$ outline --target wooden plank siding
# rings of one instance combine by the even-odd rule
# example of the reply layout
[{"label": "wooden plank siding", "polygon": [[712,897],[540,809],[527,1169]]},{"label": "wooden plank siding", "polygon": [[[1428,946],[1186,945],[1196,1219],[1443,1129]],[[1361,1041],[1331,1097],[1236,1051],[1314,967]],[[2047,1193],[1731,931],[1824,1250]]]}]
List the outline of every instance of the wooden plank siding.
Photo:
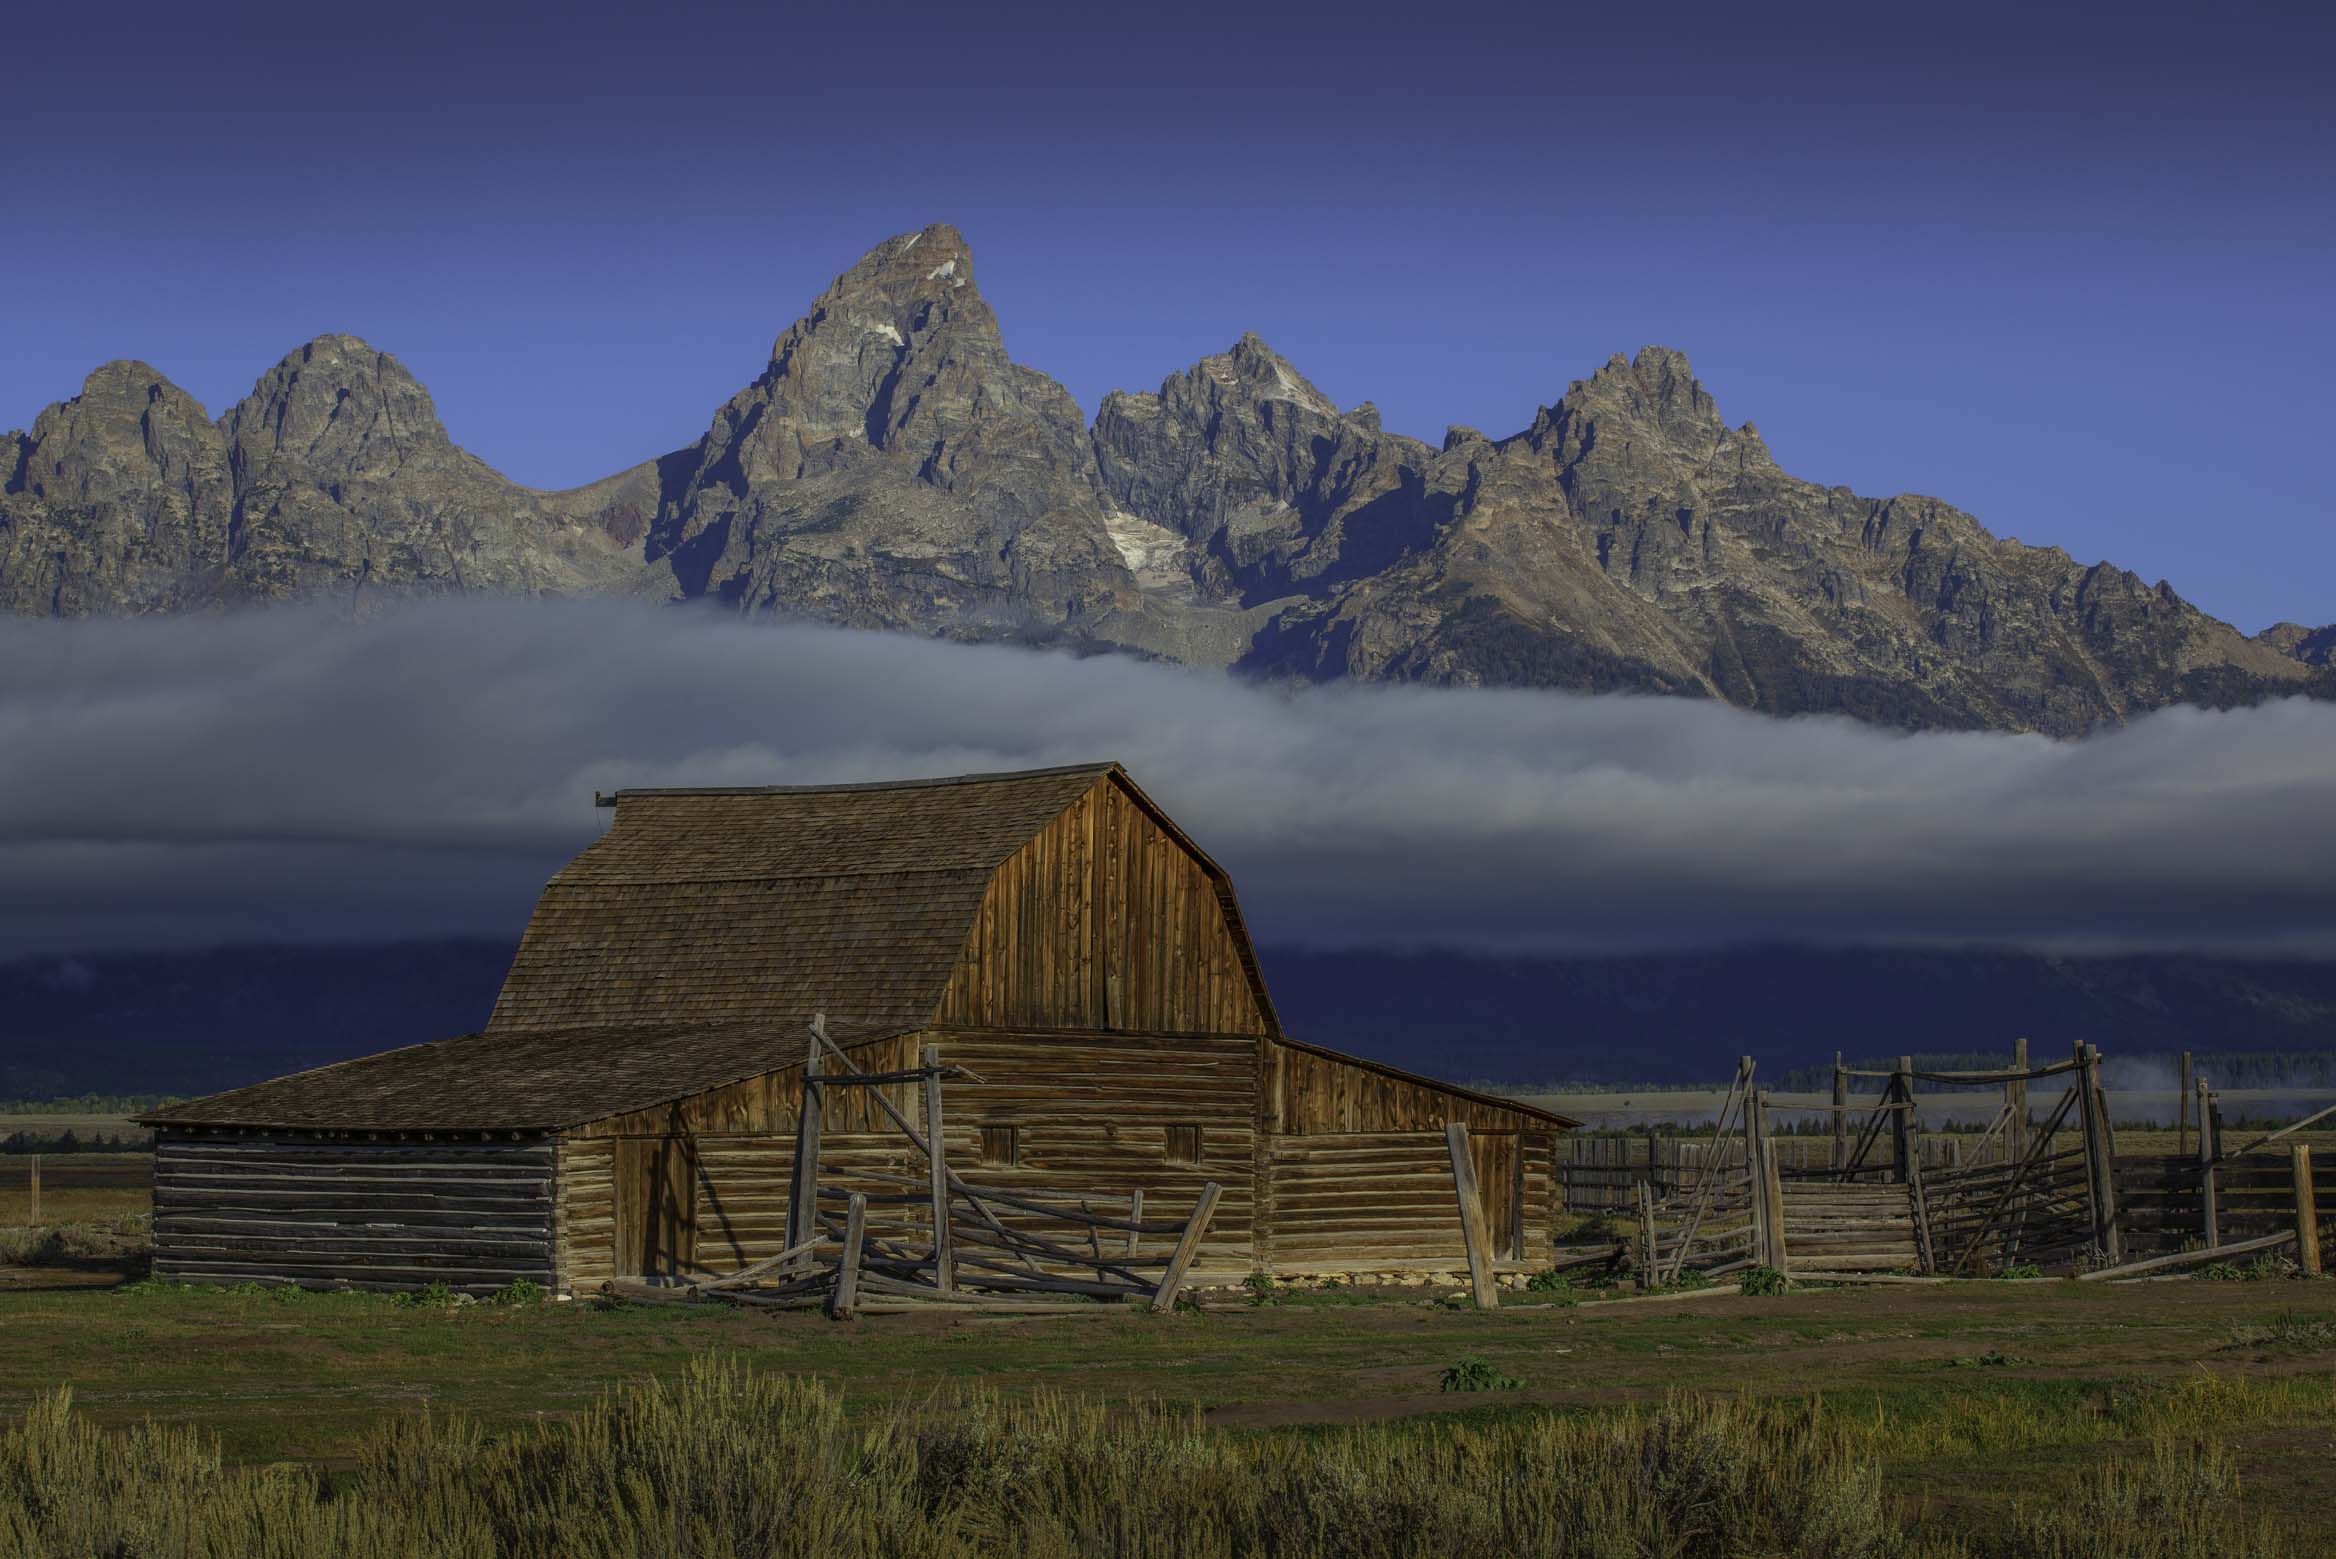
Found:
[{"label": "wooden plank siding", "polygon": [[1246,941],[1235,929],[1228,884],[1115,776],[1106,776],[1001,865],[990,881],[934,1019],[940,1027],[1087,1029],[1161,1033],[1265,1034],[1269,1026]]},{"label": "wooden plank siding", "polygon": [[[1273,1259],[1277,1266],[1366,1268],[1415,1264],[1450,1266],[1466,1259],[1449,1151],[1441,1131],[1281,1135],[1272,1141]],[[1553,1154],[1545,1134],[1492,1139],[1501,1145],[1478,1159],[1480,1178],[1488,1158],[1498,1165],[1503,1184],[1482,1186],[1497,1257],[1530,1261],[1545,1255],[1550,1246]]]},{"label": "wooden plank siding", "polygon": [[[1204,1266],[1248,1268],[1253,1255],[1257,1039],[1248,1036],[937,1029],[848,1047],[856,1066],[871,1073],[911,1067],[923,1044],[937,1045],[943,1060],[980,1074],[946,1084],[946,1154],[964,1179],[1002,1189],[1116,1205],[1143,1189],[1147,1221],[1187,1216],[1208,1180],[1224,1189],[1200,1253]],[[709,1273],[734,1270],[783,1249],[802,1072],[798,1063],[662,1107],[588,1123],[565,1133],[561,1149],[560,1272],[569,1291],[587,1291],[618,1274],[617,1144],[685,1141],[697,1167],[692,1221],[696,1267]],[[923,1161],[873,1102],[874,1087],[829,1088],[820,1157],[845,1171],[822,1180],[839,1190],[897,1194],[898,1185],[857,1178],[854,1169],[921,1176]],[[871,1205],[869,1237],[930,1242],[927,1210]],[[1017,1162],[1010,1167],[979,1164],[981,1132],[1001,1125],[1016,1128]],[[921,1119],[910,1083],[881,1086],[910,1120]],[[1196,1162],[1172,1162],[1170,1132],[1199,1140]],[[1044,1219],[1006,1213],[1004,1221],[1042,1229]]]},{"label": "wooden plank siding", "polygon": [[1277,1130],[1292,1134],[1433,1131],[1440,1142],[1444,1127],[1453,1120],[1464,1121],[1473,1131],[1548,1132],[1555,1128],[1548,1116],[1388,1067],[1284,1039],[1272,1041],[1273,1076],[1268,1084],[1270,1117]]},{"label": "wooden plank siding", "polygon": [[408,1138],[372,1141],[316,1134],[227,1134],[166,1127],[157,1131],[154,1178],[154,1276],[172,1281],[411,1289],[437,1282],[473,1295],[493,1292],[520,1278],[553,1284],[555,1143],[548,1137],[494,1141]]}]

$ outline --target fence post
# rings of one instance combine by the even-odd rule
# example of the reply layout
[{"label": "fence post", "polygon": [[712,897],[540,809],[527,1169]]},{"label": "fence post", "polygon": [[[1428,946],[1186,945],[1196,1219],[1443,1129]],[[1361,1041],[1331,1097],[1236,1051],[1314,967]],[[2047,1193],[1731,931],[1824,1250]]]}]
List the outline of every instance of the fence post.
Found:
[{"label": "fence post", "polygon": [[854,1191],[849,1194],[844,1246],[835,1288],[830,1297],[830,1315],[838,1319],[847,1319],[855,1315],[859,1274],[863,1254],[866,1224],[866,1199],[864,1193]]},{"label": "fence post", "polygon": [[2115,1176],[2115,1133],[2108,1100],[2101,1079],[2102,1062],[2098,1047],[2088,1043],[2085,1048],[2086,1066],[2083,1077],[2093,1103],[2095,1127],[2100,1146],[2098,1204],[2103,1248],[2110,1265],[2121,1265],[2123,1258],[2123,1234],[2118,1212]]},{"label": "fence post", "polygon": [[1753,1248],[1756,1258],[1765,1265],[1769,1252],[1769,1210],[1765,1187],[1766,1144],[1764,1100],[1758,1092],[1749,1092],[1745,1104],[1747,1189],[1749,1194],[1753,1229]]},{"label": "fence post", "polygon": [[2184,1050],[2180,1058],[2180,1082],[2178,1096],[2179,1125],[2178,1130],[2178,1154],[2186,1154],[2190,1151],[2191,1097],[2194,1081],[2193,1052]]},{"label": "fence post", "polygon": [[944,1129],[940,1051],[937,1045],[926,1045],[921,1048],[926,1136],[928,1149],[929,1193],[934,1229],[935,1282],[940,1293],[954,1292],[954,1256],[944,1144]]},{"label": "fence post", "polygon": [[1900,1056],[1893,1074],[1891,1091],[1893,1102],[1899,1106],[1893,1113],[1894,1180],[1900,1184],[1909,1184],[1911,1176],[1911,1157],[1915,1145],[1912,1133],[1912,1099],[1911,1056]]},{"label": "fence post", "polygon": [[2210,1089],[2202,1078],[2196,1083],[2197,1155],[2201,1173],[2202,1231],[2207,1249],[2218,1248],[2220,1244],[2217,1199],[2217,1168],[2214,1161],[2216,1148]]},{"label": "fence post", "polygon": [[[788,1249],[812,1240],[819,1233],[817,1188],[824,1091],[815,1080],[822,1074],[822,1054],[818,1031],[825,1026],[823,1013],[816,1016],[804,1067],[786,1239]],[[809,1267],[812,1261],[806,1257],[798,1266]]]},{"label": "fence post", "polygon": [[[2006,1103],[2012,1112],[2007,1122],[2004,1156],[2007,1162],[2017,1164],[2025,1161],[2031,1124],[2029,1116],[2029,1082],[2022,1076],[2006,1084]],[[2030,1070],[2029,1047],[2025,1036],[2015,1039],[2013,1055],[2013,1071],[2021,1073]]]},{"label": "fence post", "polygon": [[1832,1078],[1831,1119],[1832,1142],[1831,1151],[1831,1168],[1837,1172],[1846,1169],[1848,1160],[1847,1107],[1848,1079],[1841,1052],[1837,1051]]},{"label": "fence post", "polygon": [[1763,1092],[1761,1106],[1763,1179],[1755,1187],[1755,1193],[1767,1207],[1765,1222],[1768,1246],[1764,1256],[1766,1264],[1780,1272],[1785,1270],[1787,1260],[1785,1218],[1780,1171],[1772,1137],[1768,1136],[1768,1100]]},{"label": "fence post", "polygon": [[1643,1180],[1638,1184],[1637,1209],[1642,1257],[1639,1280],[1642,1291],[1652,1292],[1660,1286],[1660,1256],[1652,1190]]},{"label": "fence post", "polygon": [[2295,1204],[2295,1224],[2299,1265],[2305,1276],[2318,1277],[2323,1272],[2317,1225],[2316,1202],[2310,1145],[2299,1143],[2293,1146],[2291,1156]]}]

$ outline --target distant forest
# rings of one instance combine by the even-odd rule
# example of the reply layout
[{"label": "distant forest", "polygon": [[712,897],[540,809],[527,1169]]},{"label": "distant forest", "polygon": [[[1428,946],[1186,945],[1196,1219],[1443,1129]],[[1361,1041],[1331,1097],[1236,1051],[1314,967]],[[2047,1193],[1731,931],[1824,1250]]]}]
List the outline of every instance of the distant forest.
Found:
[{"label": "distant forest", "polygon": [[[1724,1085],[1740,1055],[1753,1054],[1774,1087],[1824,1091],[1836,1051],[1879,1070],[1902,1052],[1954,1069],[2000,1065],[2021,1034],[2038,1062],[2065,1057],[2075,1039],[2100,1045],[2112,1069],[2197,1051],[2204,1073],[2221,1088],[2321,1086],[2335,1079],[2336,963],[2179,957],[2061,958],[1998,950],[1931,951],[1771,948],[1617,957],[1492,957],[1449,952],[1332,952],[1266,947],[1260,957],[1286,1032],[1445,1079],[1539,1085]],[[353,1056],[474,1031],[484,1023],[514,951],[508,942],[437,941],[318,947],[265,946],[33,959],[0,965],[0,1095],[61,1103],[76,1095],[202,1094]]]}]

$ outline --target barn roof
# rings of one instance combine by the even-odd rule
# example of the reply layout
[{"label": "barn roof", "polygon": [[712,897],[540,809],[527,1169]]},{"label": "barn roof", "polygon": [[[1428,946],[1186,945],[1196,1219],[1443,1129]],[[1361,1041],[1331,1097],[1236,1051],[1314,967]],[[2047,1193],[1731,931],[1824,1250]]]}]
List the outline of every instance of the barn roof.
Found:
[{"label": "barn roof", "polygon": [[911,781],[796,787],[620,790],[614,797],[615,824],[548,882],[484,1032],[387,1052],[172,1106],[145,1118],[151,1124],[403,1131],[552,1129],[654,1106],[789,1065],[815,1012],[846,1045],[930,1027],[995,870],[1108,775],[1208,870],[1272,1036],[1281,1037],[1227,876],[1112,762],[1030,771]]},{"label": "barn roof", "polygon": [[631,1024],[761,1024],[768,1030],[797,1033],[816,1010],[843,1015],[868,1030],[917,1028],[934,1014],[993,872],[1117,764],[1095,763],[1043,770],[916,781],[802,787],[624,790],[614,796],[615,826],[550,879],[487,1026],[489,1032]]},{"label": "barn roof", "polygon": [[[401,1131],[550,1130],[659,1105],[802,1061],[802,1030],[754,1026],[630,1025],[474,1034],[390,1050],[160,1109],[139,1118],[146,1124]],[[833,1038],[847,1046],[883,1036],[832,1023]]]}]

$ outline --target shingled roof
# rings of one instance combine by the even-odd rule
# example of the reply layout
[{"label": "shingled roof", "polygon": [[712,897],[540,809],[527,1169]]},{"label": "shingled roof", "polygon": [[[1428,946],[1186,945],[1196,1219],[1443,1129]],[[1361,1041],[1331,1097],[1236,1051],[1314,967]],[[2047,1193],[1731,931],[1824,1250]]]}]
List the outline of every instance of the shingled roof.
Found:
[{"label": "shingled roof", "polygon": [[[801,1031],[754,1026],[633,1025],[468,1035],[379,1053],[157,1110],[140,1118],[144,1124],[404,1131],[547,1131],[653,1106],[777,1069],[804,1058]],[[846,1045],[875,1037],[837,1024],[836,1040]]]},{"label": "shingled roof", "polygon": [[760,1024],[774,1032],[799,1033],[815,1011],[826,1011],[869,1031],[901,1031],[926,1024],[936,1009],[993,872],[1117,764],[1097,763],[1055,769],[918,781],[809,787],[628,790],[614,796],[615,826],[551,879],[540,900],[488,1025],[488,1033],[632,1024]]}]

